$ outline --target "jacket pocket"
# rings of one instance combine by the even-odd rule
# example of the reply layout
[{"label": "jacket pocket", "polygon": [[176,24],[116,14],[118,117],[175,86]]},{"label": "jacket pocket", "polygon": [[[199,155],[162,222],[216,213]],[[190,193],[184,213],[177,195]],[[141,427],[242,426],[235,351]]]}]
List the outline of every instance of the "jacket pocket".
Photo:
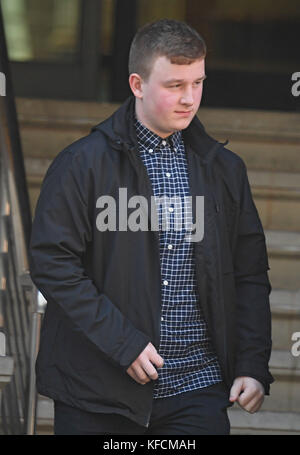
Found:
[{"label": "jacket pocket", "polygon": [[99,362],[101,355],[100,351],[85,337],[74,327],[71,327],[67,324],[62,324],[58,336],[58,343],[59,348],[56,354],[56,365],[62,370],[69,373],[73,372],[86,371],[97,368],[99,366]]}]

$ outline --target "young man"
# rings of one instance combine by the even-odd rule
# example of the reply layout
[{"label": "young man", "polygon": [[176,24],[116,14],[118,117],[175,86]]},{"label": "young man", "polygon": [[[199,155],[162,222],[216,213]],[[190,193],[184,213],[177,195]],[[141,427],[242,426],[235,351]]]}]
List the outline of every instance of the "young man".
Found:
[{"label": "young man", "polygon": [[[268,366],[271,351],[268,264],[264,234],[251,194],[245,166],[241,159],[207,134],[196,115],[200,104],[205,76],[205,43],[197,32],[184,23],[171,20],[161,20],[142,28],[133,39],[129,59],[129,83],[134,96],[126,101],[114,115],[93,129],[91,134],[71,145],[61,152],[50,167],[45,178],[36,210],[31,243],[31,276],[48,302],[42,328],[40,349],[37,361],[37,390],[55,401],[55,434],[228,434],[230,429],[226,408],[237,401],[246,411],[254,412],[259,409],[272,381]],[[192,235],[192,227],[204,227],[204,235]],[[183,215],[193,222],[176,225],[175,221],[182,221]]]}]

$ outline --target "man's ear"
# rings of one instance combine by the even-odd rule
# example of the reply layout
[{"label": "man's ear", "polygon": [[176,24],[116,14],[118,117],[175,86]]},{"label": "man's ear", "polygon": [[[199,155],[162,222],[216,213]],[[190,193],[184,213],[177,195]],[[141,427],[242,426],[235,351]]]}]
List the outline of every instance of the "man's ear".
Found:
[{"label": "man's ear", "polygon": [[129,77],[129,84],[132,91],[135,97],[141,99],[143,96],[143,81],[140,75],[136,73],[132,73]]}]

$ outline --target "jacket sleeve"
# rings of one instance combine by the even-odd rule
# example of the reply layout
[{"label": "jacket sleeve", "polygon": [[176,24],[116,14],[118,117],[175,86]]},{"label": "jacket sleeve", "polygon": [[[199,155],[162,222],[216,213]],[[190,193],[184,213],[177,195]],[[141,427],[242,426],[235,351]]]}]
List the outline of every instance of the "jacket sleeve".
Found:
[{"label": "jacket sleeve", "polygon": [[96,288],[84,269],[83,259],[87,244],[91,239],[92,233],[88,207],[88,198],[90,182],[89,175],[83,163],[83,159],[67,149],[60,153],[49,168],[43,183],[34,218],[30,246],[30,271],[32,279],[47,301],[47,305],[57,304],[79,332],[89,339],[114,365],[126,370],[150,341],[149,337],[135,328],[106,295]]},{"label": "jacket sleeve", "polygon": [[271,287],[268,276],[269,267],[264,232],[257,210],[253,201],[245,165],[242,161],[242,178],[240,216],[239,215],[237,242],[235,252],[234,263],[237,298],[236,343],[237,347],[235,376],[250,376],[258,380],[264,385],[265,393],[269,395],[269,387],[273,380],[268,368],[272,345],[271,336],[271,316],[269,298]]}]

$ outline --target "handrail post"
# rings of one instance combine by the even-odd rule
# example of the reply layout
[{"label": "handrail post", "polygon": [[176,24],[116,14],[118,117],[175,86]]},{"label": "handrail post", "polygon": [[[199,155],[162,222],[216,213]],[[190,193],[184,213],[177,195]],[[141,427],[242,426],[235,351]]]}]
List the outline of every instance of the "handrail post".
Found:
[{"label": "handrail post", "polygon": [[28,399],[26,426],[26,435],[34,435],[36,430],[37,395],[36,385],[35,364],[40,342],[40,334],[42,318],[43,314],[44,314],[47,303],[40,291],[36,288],[32,281],[28,272],[22,276],[22,285],[31,289],[32,297],[32,305],[33,303],[31,318],[30,336],[29,357],[29,376]]}]

